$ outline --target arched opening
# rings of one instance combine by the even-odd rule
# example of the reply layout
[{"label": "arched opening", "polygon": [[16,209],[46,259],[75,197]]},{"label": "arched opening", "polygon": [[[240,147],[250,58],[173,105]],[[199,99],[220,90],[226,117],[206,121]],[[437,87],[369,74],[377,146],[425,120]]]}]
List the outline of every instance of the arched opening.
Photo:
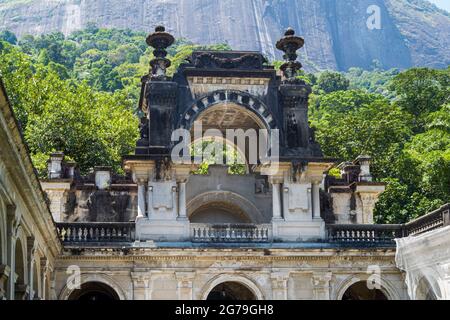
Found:
[{"label": "arched opening", "polygon": [[228,191],[213,191],[209,192],[203,193],[190,200],[187,204],[187,210],[189,219],[191,223],[208,223],[241,224],[249,223],[253,224],[264,223],[264,217],[255,206],[254,204],[239,194]]},{"label": "arched opening", "polygon": [[15,289],[15,300],[26,300],[28,292],[27,291],[26,281],[25,276],[26,272],[25,257],[23,247],[20,239],[17,239],[15,246],[15,272],[16,276]]},{"label": "arched opening", "polygon": [[203,205],[194,211],[190,217],[190,221],[193,223],[207,223],[211,224],[218,223],[232,224],[251,223],[251,221],[248,217],[246,213],[239,207],[231,203],[223,202],[211,202]]},{"label": "arched opening", "polygon": [[[182,116],[178,127],[189,130],[194,140],[199,135],[206,136],[211,135],[211,132],[217,132],[212,134],[215,137],[220,136],[240,154],[244,155],[247,173],[251,170],[251,165],[257,164],[260,159],[259,155],[266,156],[270,154],[270,148],[268,143],[271,139],[272,129],[277,129],[276,120],[270,109],[261,101],[247,92],[243,92],[235,90],[219,90],[210,93],[196,101]],[[259,140],[265,140],[265,150],[257,151],[260,145]],[[228,130],[234,131],[234,136],[228,135]],[[261,135],[260,129],[265,129],[266,134]],[[240,166],[237,171],[241,171]],[[241,138],[240,141],[236,134]]]},{"label": "arched opening", "polygon": [[88,282],[81,285],[80,289],[73,291],[69,296],[68,300],[93,301],[109,301],[120,300],[119,296],[115,290],[109,286],[103,283],[99,282]]},{"label": "arched opening", "polygon": [[239,300],[243,301],[250,300],[257,300],[255,294],[246,286],[237,282],[225,282],[218,285],[211,290],[207,297],[207,300]]},{"label": "arched opening", "polygon": [[387,296],[381,290],[377,289],[369,289],[366,281],[360,281],[350,286],[343,295],[342,300],[388,300]]},{"label": "arched opening", "polygon": [[189,147],[191,154],[196,160],[201,157],[202,163],[195,162],[198,166],[197,170],[193,172],[193,174],[200,175],[207,175],[209,172],[209,168],[211,165],[226,166],[228,167],[228,174],[235,175],[244,175],[250,173],[250,168],[244,151],[240,150],[237,144],[234,144],[225,138],[216,135],[212,136],[205,135],[201,139],[193,140]]}]

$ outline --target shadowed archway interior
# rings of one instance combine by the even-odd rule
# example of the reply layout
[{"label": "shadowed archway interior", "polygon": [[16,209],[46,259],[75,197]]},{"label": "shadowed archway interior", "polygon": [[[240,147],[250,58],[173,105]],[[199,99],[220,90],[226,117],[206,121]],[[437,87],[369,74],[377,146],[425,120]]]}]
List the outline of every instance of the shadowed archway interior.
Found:
[{"label": "shadowed archway interior", "polygon": [[107,285],[100,282],[88,282],[81,285],[80,289],[73,291],[69,296],[68,300],[91,301],[109,301],[120,300],[118,295],[113,288]]},{"label": "shadowed archway interior", "polygon": [[248,217],[246,213],[239,207],[231,203],[221,202],[213,202],[211,203],[207,203],[199,208],[191,215],[190,220],[193,223],[251,223],[251,221]]},{"label": "shadowed archway interior", "polygon": [[[191,137],[202,136],[204,140],[211,140],[220,141],[237,151],[240,163],[245,163],[247,167],[247,171],[253,165],[257,164],[259,153],[267,154],[268,150],[263,149],[259,151],[260,141],[265,141],[266,148],[268,148],[268,137],[271,133],[267,131],[268,127],[260,117],[253,111],[235,103],[225,102],[210,107],[200,112],[196,117],[195,121],[190,128]],[[259,130],[267,130],[266,135]],[[198,124],[201,124],[201,133],[199,128]],[[235,133],[230,135],[231,131]]]},{"label": "shadowed archway interior", "polygon": [[342,298],[342,300],[389,300],[386,296],[381,290],[377,289],[369,289],[365,281],[361,281],[354,284],[347,289]]},{"label": "shadowed archway interior", "polygon": [[235,300],[243,300],[241,301],[250,300],[258,300],[254,294],[250,289],[243,285],[237,282],[225,282],[218,285],[214,288],[211,291],[208,295],[207,300],[226,300],[230,301]]}]

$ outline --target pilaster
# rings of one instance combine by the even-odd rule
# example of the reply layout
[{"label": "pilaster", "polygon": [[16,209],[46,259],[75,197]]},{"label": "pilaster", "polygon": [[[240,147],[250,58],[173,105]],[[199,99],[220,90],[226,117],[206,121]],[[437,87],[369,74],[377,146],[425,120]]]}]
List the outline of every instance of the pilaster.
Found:
[{"label": "pilaster", "polygon": [[289,272],[275,272],[271,274],[272,292],[272,299],[275,300],[287,300],[288,298],[288,288]]},{"label": "pilaster", "polygon": [[321,273],[314,273],[312,276],[313,294],[314,300],[330,300],[330,282],[332,278],[332,273],[330,272],[325,272]]},{"label": "pilaster", "polygon": [[175,275],[176,275],[177,283],[177,290],[178,300],[193,300],[193,281],[197,273],[193,272],[176,272]]}]

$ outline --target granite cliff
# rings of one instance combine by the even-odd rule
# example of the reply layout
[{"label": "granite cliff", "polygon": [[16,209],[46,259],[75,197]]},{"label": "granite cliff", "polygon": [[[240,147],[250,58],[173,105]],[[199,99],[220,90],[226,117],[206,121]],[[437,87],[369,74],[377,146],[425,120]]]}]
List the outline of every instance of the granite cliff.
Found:
[{"label": "granite cliff", "polygon": [[[66,34],[84,27],[90,22],[102,27],[130,28],[135,30],[150,31],[158,24],[164,24],[170,32],[199,44],[228,43],[235,49],[264,51],[269,57],[281,57],[273,46],[286,27],[291,26],[305,38],[306,44],[301,59],[309,69],[334,69],[345,70],[353,66],[368,68],[376,58],[384,68],[398,67],[425,66],[442,68],[450,65],[450,14],[423,0],[0,0],[0,30],[9,29],[18,35],[47,33],[54,31],[61,31]],[[369,29],[367,21],[375,27]]]}]

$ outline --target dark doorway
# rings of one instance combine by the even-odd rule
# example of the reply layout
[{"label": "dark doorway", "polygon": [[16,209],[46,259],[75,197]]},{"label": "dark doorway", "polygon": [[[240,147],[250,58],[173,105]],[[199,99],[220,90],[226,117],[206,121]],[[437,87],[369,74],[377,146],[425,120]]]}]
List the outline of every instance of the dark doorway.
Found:
[{"label": "dark doorway", "polygon": [[83,284],[79,290],[75,290],[69,297],[69,300],[92,301],[107,301],[120,300],[117,294],[114,289],[105,284],[98,282],[89,282],[84,284]]},{"label": "dark doorway", "polygon": [[235,282],[226,282],[216,286],[208,295],[207,300],[229,300],[227,301],[236,300],[257,300],[254,294],[245,286],[239,283]]},{"label": "dark doorway", "polygon": [[350,286],[344,294],[342,300],[388,300],[385,294],[381,290],[375,289],[369,289],[366,282],[362,281],[354,284]]}]

